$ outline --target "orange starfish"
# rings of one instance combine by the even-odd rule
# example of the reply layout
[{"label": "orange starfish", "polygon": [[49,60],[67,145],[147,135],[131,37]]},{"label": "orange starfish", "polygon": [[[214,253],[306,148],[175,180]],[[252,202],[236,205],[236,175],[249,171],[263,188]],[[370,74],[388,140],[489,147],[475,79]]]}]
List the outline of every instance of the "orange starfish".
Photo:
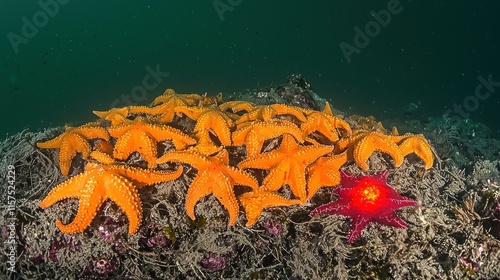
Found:
[{"label": "orange starfish", "polygon": [[251,168],[270,170],[270,172],[264,179],[263,184],[266,190],[273,191],[280,189],[283,185],[288,184],[292,192],[301,202],[305,202],[307,197],[305,173],[307,166],[320,157],[330,152],[334,148],[331,146],[316,145],[310,146],[299,146],[294,138],[289,134],[284,134],[280,147],[278,149],[247,158],[239,163],[238,167],[242,169]]},{"label": "orange starfish", "polygon": [[144,186],[177,179],[182,174],[183,170],[181,165],[177,170],[170,172],[145,170],[124,165],[112,164],[115,162],[104,153],[96,152],[92,153],[96,153],[95,158],[102,160],[109,164],[88,163],[85,168],[85,172],[74,177],[60,184],[54,188],[40,204],[41,208],[47,208],[59,201],[69,198],[79,198],[79,205],[76,217],[71,223],[65,225],[59,220],[55,221],[57,226],[64,233],[71,234],[83,231],[89,226],[103,203],[108,199],[114,201],[125,213],[129,221],[129,234],[133,234],[137,231],[142,219],[142,208],[141,203],[137,189]]},{"label": "orange starfish", "polygon": [[115,108],[111,109],[107,111],[93,111],[94,114],[101,118],[110,122],[112,126],[116,126],[130,121],[128,117],[133,114],[150,114],[151,108],[144,106],[127,106],[129,107]]},{"label": "orange starfish", "polygon": [[88,140],[99,138],[108,141],[109,139],[109,135],[107,131],[96,122],[95,122],[76,127],[66,126],[65,130],[62,134],[55,138],[45,142],[41,142],[37,143],[37,147],[46,149],[55,148],[60,148],[59,155],[59,161],[61,173],[66,176],[68,175],[72,160],[77,153],[81,153],[83,159],[87,159],[89,157],[91,150],[91,146]]},{"label": "orange starfish", "polygon": [[230,111],[235,114],[238,113],[242,111],[249,112],[254,109],[255,104],[245,101],[228,101],[219,105],[220,110],[225,111],[231,110]]},{"label": "orange starfish", "polygon": [[233,145],[237,146],[244,145],[246,146],[247,156],[250,157],[259,154],[265,141],[282,135],[286,133],[290,134],[295,137],[295,139],[301,143],[304,143],[300,129],[292,122],[284,120],[272,120],[267,122],[261,121],[254,121],[250,123],[244,123],[248,124],[232,133]]},{"label": "orange starfish", "polygon": [[239,205],[233,190],[233,185],[241,185],[250,187],[253,189],[258,189],[258,183],[255,178],[243,171],[235,168],[228,165],[229,159],[227,150],[223,149],[215,155],[210,157],[204,155],[193,149],[186,151],[172,151],[157,159],[157,163],[160,164],[171,161],[185,163],[191,165],[197,169],[198,173],[191,183],[188,190],[186,198],[186,210],[189,217],[193,220],[195,219],[195,204],[202,198],[212,193],[218,200],[229,211],[229,226],[233,225],[237,220],[239,209]]},{"label": "orange starfish", "polygon": [[403,162],[403,156],[399,148],[393,140],[392,136],[386,135],[382,133],[374,131],[360,131],[351,137],[343,138],[336,143],[336,152],[342,151],[347,148],[350,149],[351,156],[358,166],[367,171],[369,168],[367,161],[373,152],[382,152],[388,154],[393,158],[395,167],[399,167]]},{"label": "orange starfish", "polygon": [[301,122],[305,122],[306,118],[299,108],[295,107],[288,106],[283,104],[273,104],[271,105],[261,106],[257,106],[251,111],[243,115],[235,122],[237,125],[245,122],[257,120],[261,120],[268,121],[280,115],[291,115],[297,118]]},{"label": "orange starfish", "polygon": [[343,165],[348,162],[347,150],[339,154],[329,155],[321,157],[308,167],[307,171],[308,175],[307,184],[307,199],[311,199],[314,195],[321,187],[326,186],[337,186],[340,182],[341,178],[339,169]]},{"label": "orange starfish", "polygon": [[166,89],[163,94],[155,98],[151,105],[154,106],[165,103],[183,103],[181,104],[192,106],[196,104],[201,100],[201,96],[198,94],[178,94],[172,89]]},{"label": "orange starfish", "polygon": [[318,132],[327,138],[332,142],[338,141],[340,137],[348,137],[352,134],[351,129],[348,123],[338,117],[334,116],[331,110],[330,106],[327,101],[325,107],[322,112],[311,110],[305,110],[307,120],[301,124],[301,128],[307,141],[317,144],[317,142],[312,138],[308,136],[314,132]]},{"label": "orange starfish", "polygon": [[431,146],[422,134],[415,135],[411,134],[406,134],[399,137],[393,137],[398,140],[398,145],[403,157],[409,154],[413,153],[423,160],[425,167],[423,168],[428,169],[433,166],[433,155]]},{"label": "orange starfish", "polygon": [[289,206],[299,204],[302,202],[296,199],[287,199],[277,194],[264,190],[262,187],[257,190],[245,193],[238,197],[240,202],[244,208],[246,213],[247,219],[246,227],[251,227],[257,220],[263,211],[265,209],[273,207],[284,206]]},{"label": "orange starfish", "polygon": [[181,131],[172,127],[165,125],[161,125],[149,123],[145,118],[139,118],[128,123],[113,127],[109,127],[108,130],[111,136],[117,138],[117,141],[113,153],[113,155],[116,159],[125,160],[134,152],[138,152],[144,160],[148,162],[148,168],[156,168],[157,147],[157,143],[161,141],[171,140],[176,149],[183,149],[187,146],[196,144],[196,141]]},{"label": "orange starfish", "polygon": [[197,121],[193,131],[198,141],[198,149],[203,153],[208,155],[219,151],[223,148],[212,141],[210,135],[212,133],[217,137],[222,146],[231,146],[231,129],[234,125],[233,120],[216,106],[204,107],[196,106],[198,107],[177,106],[175,110],[177,114],[183,114],[192,119]]}]

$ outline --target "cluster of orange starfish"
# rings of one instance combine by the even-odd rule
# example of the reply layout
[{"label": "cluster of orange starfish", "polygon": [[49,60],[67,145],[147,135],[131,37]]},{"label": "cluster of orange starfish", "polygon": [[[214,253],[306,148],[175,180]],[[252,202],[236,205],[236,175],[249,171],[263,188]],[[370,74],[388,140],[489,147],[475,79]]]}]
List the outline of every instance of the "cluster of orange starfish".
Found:
[{"label": "cluster of orange starfish", "polygon": [[[322,187],[339,185],[340,179],[340,167],[346,163],[353,161],[362,169],[369,169],[368,158],[375,152],[386,153],[392,157],[395,166],[401,165],[405,156],[412,152],[423,161],[426,169],[433,166],[433,157],[430,145],[422,135],[387,133],[364,129],[351,130],[350,125],[340,117],[333,115],[328,102],[322,112],[280,104],[266,105],[257,105],[244,101],[222,101],[222,96],[211,97],[195,94],[178,94],[168,88],[162,95],[156,98],[150,106],[130,106],[102,112],[93,111],[101,120],[76,127],[67,127],[64,133],[51,140],[36,145],[41,148],[58,148],[60,169],[63,175],[68,175],[76,154],[80,153],[86,163],[84,172],[69,179],[54,188],[40,204],[44,209],[65,198],[79,198],[79,209],[72,223],[65,225],[59,220],[55,223],[63,233],[81,232],[89,226],[102,204],[108,199],[116,203],[125,213],[129,221],[129,234],[135,233],[139,228],[142,218],[142,208],[137,188],[177,179],[183,173],[183,164],[193,166],[198,172],[190,183],[186,197],[185,208],[188,216],[195,220],[195,205],[206,195],[214,195],[229,213],[229,226],[237,221],[241,203],[245,212],[247,220],[246,226],[252,226],[264,210],[271,207],[304,204]],[[248,191],[236,196],[234,189],[236,185],[249,187]],[[176,170],[169,170],[169,163],[178,163]]]}]

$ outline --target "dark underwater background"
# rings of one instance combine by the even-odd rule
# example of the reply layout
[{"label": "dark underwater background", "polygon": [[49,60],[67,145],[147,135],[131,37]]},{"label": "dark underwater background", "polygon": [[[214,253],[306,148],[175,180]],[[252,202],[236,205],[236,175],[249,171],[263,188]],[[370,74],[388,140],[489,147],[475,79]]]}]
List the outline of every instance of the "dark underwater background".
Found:
[{"label": "dark underwater background", "polygon": [[[467,106],[465,111],[473,121],[486,123],[498,139],[499,133],[500,86],[493,86],[478,99],[475,95],[476,86],[481,85],[478,77],[500,82],[499,43],[500,31],[500,1],[295,1],[291,0],[257,1],[244,0],[190,1],[88,1],[64,0],[25,1],[3,0],[0,4],[0,33],[4,37],[0,44],[2,56],[0,67],[1,119],[0,139],[27,128],[35,130],[67,124],[79,125],[97,118],[91,112],[134,103],[146,105],[167,88],[172,88],[181,93],[229,94],[245,90],[283,83],[290,74],[302,74],[321,97],[331,100],[334,107],[350,114],[372,115],[381,120],[389,118],[425,120],[430,117],[440,116],[455,105]],[[357,28],[363,32],[368,24],[372,36],[347,59],[340,46],[356,47],[355,37]],[[161,73],[152,80],[150,74],[155,71]],[[129,101],[121,99],[121,95],[131,97]],[[385,16],[392,9],[390,20]],[[378,17],[385,24],[375,23]]]}]

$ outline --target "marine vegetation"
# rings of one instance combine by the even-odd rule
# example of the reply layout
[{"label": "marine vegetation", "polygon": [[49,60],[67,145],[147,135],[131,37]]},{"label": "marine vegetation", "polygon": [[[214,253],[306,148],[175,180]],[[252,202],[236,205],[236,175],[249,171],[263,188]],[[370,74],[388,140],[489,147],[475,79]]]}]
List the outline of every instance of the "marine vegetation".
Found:
[{"label": "marine vegetation", "polygon": [[[420,127],[403,123],[388,130],[375,118],[348,114],[338,111],[316,95],[301,75],[294,75],[283,85],[230,95],[227,101],[222,95],[179,93],[169,88],[148,105],[107,108],[93,113],[98,117],[88,123],[48,129],[42,132],[23,131],[1,143],[2,169],[16,173],[16,207],[1,206],[3,217],[15,220],[15,228],[2,223],[2,237],[5,245],[15,235],[18,276],[34,279],[184,279],[188,278],[209,279],[314,279],[341,278],[379,279],[492,277],[500,275],[494,263],[500,256],[499,194],[500,162],[494,158],[471,159],[467,170],[435,152],[444,150],[438,133],[421,123]],[[498,143],[492,140],[488,147],[492,152]],[[5,264],[0,272],[10,274]]]}]

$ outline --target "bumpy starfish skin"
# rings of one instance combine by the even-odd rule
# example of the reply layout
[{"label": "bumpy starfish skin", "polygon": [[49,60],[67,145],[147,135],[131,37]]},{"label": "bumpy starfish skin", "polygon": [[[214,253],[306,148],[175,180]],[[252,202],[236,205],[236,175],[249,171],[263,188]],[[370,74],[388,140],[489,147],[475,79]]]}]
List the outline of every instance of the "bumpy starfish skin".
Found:
[{"label": "bumpy starfish skin", "polygon": [[[154,169],[160,164],[171,162],[183,163],[193,166],[197,171],[187,191],[185,205],[187,215],[194,220],[196,205],[201,198],[213,194],[229,213],[228,225],[233,225],[237,220],[241,203],[246,213],[248,226],[252,226],[264,210],[271,207],[304,204],[322,187],[334,187],[344,180],[340,170],[343,165],[353,162],[362,169],[369,170],[369,159],[374,152],[381,152],[391,156],[396,167],[400,166],[406,156],[412,153],[423,161],[426,170],[433,166],[433,150],[423,135],[406,134],[401,136],[394,127],[392,133],[372,117],[350,116],[347,123],[341,116],[334,116],[327,101],[324,110],[319,111],[280,104],[258,105],[245,101],[233,101],[223,102],[221,93],[213,97],[206,94],[178,94],[172,89],[168,89],[148,106],[130,106],[94,112],[102,120],[73,128],[68,126],[65,132],[54,139],[36,144],[41,148],[59,148],[59,158],[61,173],[67,176],[76,153],[80,153],[87,164],[85,172],[72,178],[56,187],[40,205],[46,207],[67,197],[80,198],[80,206],[74,221],[65,226],[58,220],[57,224],[64,232],[71,233],[82,231],[89,225],[104,200],[111,199],[121,207],[130,221],[130,232],[136,232],[142,213],[137,188],[147,184],[154,184],[160,176]],[[398,226],[405,225],[393,212],[382,217],[363,216],[358,220],[353,216],[352,240],[370,220]],[[138,153],[147,164],[148,169],[143,170],[133,167],[131,153]],[[341,198],[334,208],[337,213],[358,208],[341,203],[349,199]],[[234,185],[250,186],[250,191],[236,197]],[[351,198],[343,183],[334,193]],[[391,191],[380,187],[379,193],[390,196]],[[168,141],[174,145],[161,145],[161,141]],[[248,173],[243,169],[259,169],[267,171],[252,170]],[[279,192],[283,187],[288,188],[283,192]],[[158,159],[158,153],[164,154]]]},{"label": "bumpy starfish skin", "polygon": [[395,167],[399,167],[403,162],[403,156],[398,146],[390,137],[379,132],[370,132],[362,131],[351,137],[340,140],[336,145],[336,149],[341,150],[343,147],[352,149],[351,151],[353,159],[359,167],[365,170],[370,169],[367,161],[373,152],[382,152],[388,154],[393,158]]},{"label": "bumpy starfish skin", "polygon": [[300,130],[294,123],[284,120],[278,120],[274,121],[270,121],[266,122],[262,121],[255,121],[239,129],[232,133],[233,145],[237,146],[244,145],[246,146],[247,156],[251,157],[259,154],[265,141],[282,135],[286,133],[291,134],[298,142],[303,143],[304,141]]},{"label": "bumpy starfish skin", "polygon": [[129,234],[133,234],[137,231],[142,219],[142,207],[137,188],[165,181],[175,180],[181,175],[183,171],[182,167],[172,172],[153,171],[135,168],[122,165],[109,165],[88,163],[85,169],[85,172],[70,179],[55,187],[39,205],[43,208],[47,208],[59,201],[69,198],[79,198],[79,205],[77,215],[70,224],[64,225],[60,220],[56,220],[56,224],[61,231],[68,234],[80,232],[88,227],[97,213],[102,204],[108,199],[114,201],[125,213],[129,221]]},{"label": "bumpy starfish skin", "polygon": [[345,164],[348,160],[347,152],[345,151],[341,153],[334,155],[329,155],[321,157],[308,167],[307,172],[309,175],[307,181],[307,199],[311,199],[314,195],[321,187],[326,186],[335,186],[341,183],[341,178],[339,168]]},{"label": "bumpy starfish skin", "polygon": [[306,116],[307,120],[301,124],[301,129],[304,133],[307,140],[313,143],[317,142],[308,136],[315,131],[319,132],[329,139],[331,142],[335,142],[339,140],[341,136],[350,136],[352,132],[350,127],[348,123],[338,117],[334,117],[328,102],[326,102],[325,109],[321,112],[315,111],[313,110],[307,111]]},{"label": "bumpy starfish skin", "polygon": [[183,103],[183,105],[187,105],[192,106],[196,105],[202,97],[198,94],[178,94],[172,89],[166,89],[163,94],[155,98],[152,104],[154,106],[165,103],[168,103],[173,101],[181,103]]},{"label": "bumpy starfish skin", "polygon": [[149,113],[157,118],[158,122],[164,124],[172,122],[175,116],[175,111],[174,111],[177,106],[183,106],[186,104],[185,103],[178,99],[172,99],[169,101],[156,106],[149,109]]},{"label": "bumpy starfish skin", "polygon": [[94,114],[105,120],[110,121],[112,126],[116,126],[121,124],[131,122],[127,117],[131,114],[150,114],[150,108],[146,106],[127,106],[129,107],[118,108],[114,108],[107,111],[93,111]]},{"label": "bumpy starfish skin", "polygon": [[330,152],[334,148],[330,146],[317,145],[313,146],[299,146],[294,138],[289,134],[284,134],[282,142],[278,149],[251,157],[239,162],[238,167],[243,169],[248,168],[253,168],[270,170],[270,173],[264,178],[263,184],[267,190],[274,191],[280,189],[283,185],[288,184],[290,188],[296,197],[304,203],[307,197],[305,174],[306,167],[320,157]]},{"label": "bumpy starfish skin", "polygon": [[279,115],[292,115],[296,117],[299,121],[304,122],[306,121],[304,114],[297,108],[289,106],[282,104],[272,104],[274,105],[261,106],[257,106],[251,111],[241,116],[235,123],[238,124],[249,121],[260,120],[268,121],[274,118]]},{"label": "bumpy starfish skin", "polygon": [[420,134],[416,135],[407,135],[403,136],[403,140],[400,141],[399,148],[403,157],[409,154],[413,153],[419,157],[424,163],[426,169],[430,169],[433,165],[433,157],[432,150],[430,145],[423,135]]},{"label": "bumpy starfish skin", "polygon": [[156,168],[157,143],[161,141],[172,140],[173,143],[176,149],[184,149],[186,146],[196,144],[196,141],[178,129],[164,125],[151,124],[140,119],[139,120],[135,120],[129,124],[124,124],[114,127],[108,128],[110,135],[118,139],[117,140],[113,153],[113,155],[116,159],[125,160],[134,152],[139,152],[144,160],[148,162],[148,168]]},{"label": "bumpy starfish skin", "polygon": [[197,169],[198,173],[191,183],[188,190],[186,198],[186,210],[189,217],[195,221],[195,204],[202,198],[210,194],[214,195],[222,205],[226,207],[229,213],[229,225],[233,225],[237,220],[239,209],[239,205],[235,196],[233,188],[234,185],[241,185],[250,187],[257,190],[258,184],[255,178],[243,171],[235,168],[228,165],[229,160],[227,151],[224,149],[214,156],[209,157],[204,155],[193,149],[186,151],[173,151],[164,155],[156,161],[160,164],[171,161],[185,163],[191,165]]},{"label": "bumpy starfish skin", "polygon": [[255,224],[264,209],[281,206],[289,206],[299,204],[302,202],[296,199],[287,199],[277,194],[259,188],[258,190],[253,191],[245,193],[238,197],[239,200],[245,210],[247,218],[246,226],[250,227]]},{"label": "bumpy starfish skin", "polygon": [[229,101],[223,103],[219,105],[220,110],[225,111],[231,110],[232,113],[238,113],[242,111],[249,112],[253,109],[255,105],[253,103],[244,101]]},{"label": "bumpy starfish skin", "polygon": [[217,107],[201,107],[199,106],[195,107],[179,106],[175,109],[177,114],[183,114],[192,119],[197,121],[193,132],[198,140],[200,140],[200,147],[202,151],[208,151],[204,154],[210,154],[218,151],[222,149],[222,147],[218,147],[210,138],[210,133],[213,133],[219,140],[222,146],[231,146],[231,129],[234,125],[233,120],[225,113]]},{"label": "bumpy starfish skin", "polygon": [[41,142],[37,143],[37,147],[46,149],[55,148],[60,148],[59,155],[59,161],[61,173],[66,176],[68,175],[72,160],[77,153],[81,153],[83,159],[87,159],[89,157],[91,150],[91,146],[88,140],[98,138],[106,140],[109,140],[109,134],[103,127],[97,126],[97,123],[90,123],[77,127],[67,127],[64,133],[55,138],[45,142]]},{"label": "bumpy starfish skin", "polygon": [[387,185],[387,179],[389,172],[386,170],[376,175],[370,176],[363,176],[357,177],[345,172],[341,172],[341,177],[342,185],[334,189],[333,193],[339,197],[339,199],[314,209],[310,214],[311,217],[321,214],[334,214],[347,216],[351,218],[351,228],[348,237],[348,243],[353,243],[359,236],[364,228],[371,223],[375,222],[389,226],[403,228],[408,225],[400,218],[396,215],[395,211],[402,207],[409,206],[416,206],[417,202],[409,198],[401,196],[391,186]]}]

